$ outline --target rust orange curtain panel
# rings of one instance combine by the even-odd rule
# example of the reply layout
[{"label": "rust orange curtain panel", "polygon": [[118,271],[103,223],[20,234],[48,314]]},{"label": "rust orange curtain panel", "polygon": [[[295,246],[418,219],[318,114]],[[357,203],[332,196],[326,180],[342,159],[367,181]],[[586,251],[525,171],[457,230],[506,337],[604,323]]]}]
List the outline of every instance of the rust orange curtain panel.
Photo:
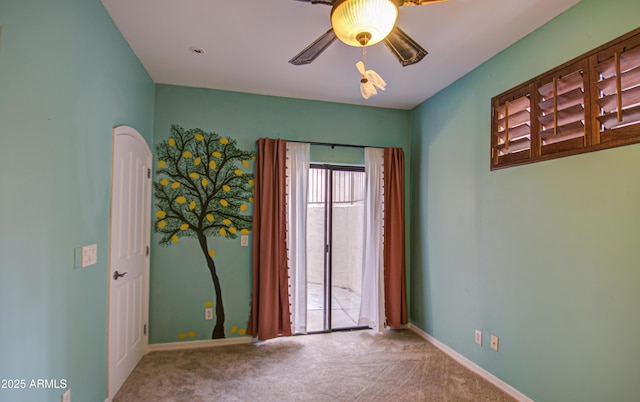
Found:
[{"label": "rust orange curtain panel", "polygon": [[248,328],[249,334],[261,340],[270,339],[280,335],[291,335],[291,327],[288,288],[288,271],[286,239],[286,141],[273,139],[261,138],[258,142],[255,173],[255,198],[253,224],[252,269],[252,297],[250,318]]},{"label": "rust orange curtain panel", "polygon": [[384,148],[384,171],[384,283],[385,311],[388,327],[399,328],[408,322],[406,299],[405,252],[405,219],[404,156],[402,148]]}]

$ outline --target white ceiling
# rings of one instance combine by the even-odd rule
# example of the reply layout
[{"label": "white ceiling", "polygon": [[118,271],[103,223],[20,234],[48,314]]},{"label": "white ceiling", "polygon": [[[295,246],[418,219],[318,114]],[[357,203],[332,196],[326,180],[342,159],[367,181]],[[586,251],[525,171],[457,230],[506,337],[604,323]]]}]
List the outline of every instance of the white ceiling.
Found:
[{"label": "white ceiling", "polygon": [[[382,42],[367,49],[367,68],[376,71],[387,83],[387,90],[365,101],[359,93],[360,77],[354,64],[361,59],[361,49],[348,46],[337,40],[310,65],[298,66],[288,64],[289,60],[330,28],[330,6],[291,0],[101,0],[104,6],[153,80],[157,83],[216,89],[250,93],[404,109],[410,109],[433,95],[516,41],[578,2],[580,0],[451,0],[447,2],[413,7],[401,7],[397,24],[430,53],[422,61],[403,68]],[[201,55],[191,52],[190,47],[199,47],[206,51]]]}]

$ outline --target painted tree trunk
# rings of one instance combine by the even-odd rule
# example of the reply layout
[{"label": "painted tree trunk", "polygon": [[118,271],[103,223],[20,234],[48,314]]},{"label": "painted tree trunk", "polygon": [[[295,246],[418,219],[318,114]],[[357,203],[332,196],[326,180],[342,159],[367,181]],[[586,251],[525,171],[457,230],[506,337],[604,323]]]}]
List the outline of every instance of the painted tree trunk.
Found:
[{"label": "painted tree trunk", "polygon": [[210,272],[215,292],[215,300],[216,322],[212,332],[212,339],[225,338],[225,332],[224,327],[225,315],[222,297],[221,294],[221,288],[219,279],[216,270],[214,259],[209,255],[209,251],[206,237],[202,235],[198,236],[200,245],[206,260],[208,268]]}]

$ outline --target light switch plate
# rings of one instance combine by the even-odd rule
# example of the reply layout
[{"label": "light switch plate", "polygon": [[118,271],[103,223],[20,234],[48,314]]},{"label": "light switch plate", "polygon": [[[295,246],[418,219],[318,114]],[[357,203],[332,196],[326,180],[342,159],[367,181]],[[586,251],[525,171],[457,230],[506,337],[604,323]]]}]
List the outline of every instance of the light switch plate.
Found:
[{"label": "light switch plate", "polygon": [[82,247],[82,260],[81,267],[83,268],[97,263],[97,244],[92,244],[94,245],[90,245]]},{"label": "light switch plate", "polygon": [[69,387],[62,395],[61,402],[71,402],[71,390]]},{"label": "light switch plate", "polygon": [[246,247],[248,246],[248,235],[241,235],[241,246]]}]

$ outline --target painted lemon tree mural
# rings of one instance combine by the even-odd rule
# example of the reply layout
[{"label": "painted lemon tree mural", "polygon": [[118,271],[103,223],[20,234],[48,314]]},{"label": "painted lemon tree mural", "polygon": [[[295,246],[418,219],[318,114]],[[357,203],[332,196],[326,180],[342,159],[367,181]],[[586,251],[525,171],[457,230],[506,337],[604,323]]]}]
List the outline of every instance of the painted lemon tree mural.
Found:
[{"label": "painted lemon tree mural", "polygon": [[238,149],[235,140],[198,129],[184,129],[177,125],[172,125],[170,138],[156,146],[158,162],[157,181],[153,183],[155,197],[158,209],[156,213],[155,232],[162,234],[160,244],[166,246],[174,245],[182,238],[189,237],[197,239],[204,256],[213,284],[215,295],[215,305],[216,321],[212,333],[212,339],[225,337],[224,323],[225,314],[222,296],[222,289],[215,262],[215,251],[207,244],[210,237],[218,237],[234,239],[239,235],[248,234],[251,228],[252,218],[248,213],[249,204],[253,202],[253,174],[246,172],[250,162],[255,156],[254,152]]}]

